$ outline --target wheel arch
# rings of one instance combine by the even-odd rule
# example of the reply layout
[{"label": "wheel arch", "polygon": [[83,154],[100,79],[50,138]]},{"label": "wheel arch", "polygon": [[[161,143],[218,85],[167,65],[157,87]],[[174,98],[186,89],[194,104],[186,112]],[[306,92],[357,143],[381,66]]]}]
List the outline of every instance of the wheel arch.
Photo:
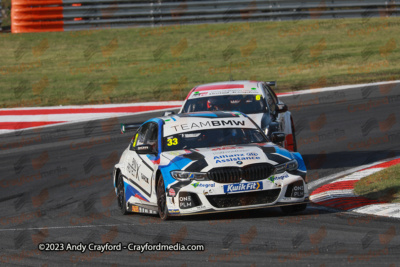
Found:
[{"label": "wheel arch", "polygon": [[155,189],[156,189],[158,182],[161,176],[161,170],[159,169],[157,169],[155,181]]},{"label": "wheel arch", "polygon": [[114,173],[114,177],[113,181],[114,183],[114,187],[116,188],[118,183],[119,175],[121,172],[120,168],[115,168]]}]

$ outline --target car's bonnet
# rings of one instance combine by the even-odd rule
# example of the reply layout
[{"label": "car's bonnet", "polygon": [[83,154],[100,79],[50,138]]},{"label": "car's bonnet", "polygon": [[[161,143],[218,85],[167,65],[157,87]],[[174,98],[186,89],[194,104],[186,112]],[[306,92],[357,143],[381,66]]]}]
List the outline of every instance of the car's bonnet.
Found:
[{"label": "car's bonnet", "polygon": [[185,166],[180,166],[184,169],[188,169],[191,171],[196,172],[207,171],[212,168],[225,167],[241,167],[252,164],[261,163],[268,163],[272,165],[280,164],[288,161],[294,157],[286,150],[270,143],[268,143],[262,147],[255,144],[245,145],[213,147],[211,148],[203,148],[165,152],[163,154],[169,161],[176,162],[180,159],[187,159],[191,160],[186,162]]}]

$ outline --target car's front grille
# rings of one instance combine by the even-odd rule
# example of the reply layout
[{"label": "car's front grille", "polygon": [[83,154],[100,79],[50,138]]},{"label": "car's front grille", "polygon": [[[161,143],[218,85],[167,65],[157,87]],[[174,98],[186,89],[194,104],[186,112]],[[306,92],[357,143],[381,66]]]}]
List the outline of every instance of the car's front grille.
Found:
[{"label": "car's front grille", "polygon": [[253,164],[241,168],[239,167],[225,167],[215,168],[211,169],[208,173],[208,179],[220,183],[236,183],[242,181],[240,180],[253,181],[262,180],[267,178],[272,175],[274,171],[274,167],[270,164],[266,163],[261,163],[257,164]]},{"label": "car's front grille", "polygon": [[265,204],[274,202],[278,197],[281,190],[279,187],[278,189],[274,189],[262,191],[251,192],[230,194],[220,195],[206,195],[207,198],[211,205],[217,208],[225,208],[243,206],[247,206],[261,204]]}]

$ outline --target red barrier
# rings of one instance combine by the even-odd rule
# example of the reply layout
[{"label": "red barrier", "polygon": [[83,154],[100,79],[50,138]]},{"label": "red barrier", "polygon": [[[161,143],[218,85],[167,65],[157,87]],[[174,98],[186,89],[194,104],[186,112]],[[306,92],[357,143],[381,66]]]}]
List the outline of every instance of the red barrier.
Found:
[{"label": "red barrier", "polygon": [[63,31],[64,29],[62,0],[33,0],[12,0],[11,17],[11,29],[12,33],[36,32],[40,32]]}]

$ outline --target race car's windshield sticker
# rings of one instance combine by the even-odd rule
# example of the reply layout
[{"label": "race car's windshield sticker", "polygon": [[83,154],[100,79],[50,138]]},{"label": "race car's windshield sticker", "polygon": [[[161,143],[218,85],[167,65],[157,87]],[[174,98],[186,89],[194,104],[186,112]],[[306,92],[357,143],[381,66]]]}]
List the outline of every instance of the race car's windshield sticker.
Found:
[{"label": "race car's windshield sticker", "polygon": [[208,111],[239,111],[247,114],[264,113],[266,110],[266,105],[261,93],[259,92],[252,91],[251,94],[231,94],[227,95],[217,96],[201,95],[205,92],[200,92],[199,97],[189,98],[185,104],[183,108],[183,113],[193,112]]},{"label": "race car's windshield sticker", "polygon": [[182,117],[176,121],[165,122],[163,129],[164,137],[179,133],[191,132],[193,131],[213,129],[221,129],[229,127],[234,128],[257,129],[257,127],[252,121],[247,118],[241,116],[236,117],[218,118],[212,118],[192,117]]},{"label": "race car's windshield sticker", "polygon": [[[163,151],[169,151],[186,149],[203,148],[224,146],[242,144],[247,144],[254,143],[265,142],[266,140],[265,136],[257,129],[228,128],[223,128],[221,129],[215,129],[196,131],[185,133],[181,133],[172,135],[164,138],[164,142]],[[170,145],[168,144],[174,141],[168,141],[177,138],[177,145]],[[256,155],[245,155],[249,157],[253,157]]]},{"label": "race car's windshield sticker", "polygon": [[237,88],[239,89],[225,89],[219,90],[201,91],[197,91],[190,95],[189,98],[190,99],[202,97],[218,96],[227,95],[234,95],[261,94],[261,90],[255,89],[257,88],[247,89],[241,89]]},{"label": "race car's windshield sticker", "polygon": [[167,139],[167,146],[174,146],[178,145],[178,138],[174,137],[176,138],[171,138]]}]

